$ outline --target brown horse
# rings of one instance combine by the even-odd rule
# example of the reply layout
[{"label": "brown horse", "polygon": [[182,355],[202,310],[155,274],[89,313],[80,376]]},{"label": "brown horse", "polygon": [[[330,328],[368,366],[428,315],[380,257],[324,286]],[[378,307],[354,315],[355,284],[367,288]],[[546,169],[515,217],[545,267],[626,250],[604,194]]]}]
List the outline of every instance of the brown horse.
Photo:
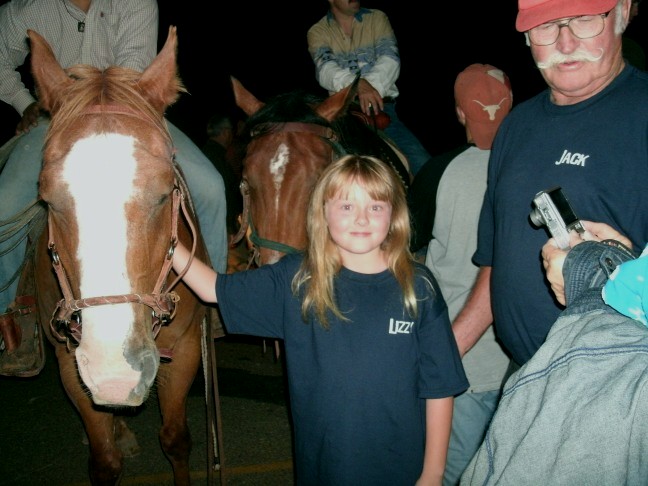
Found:
[{"label": "brown horse", "polygon": [[334,160],[347,153],[372,155],[390,163],[399,174],[407,188],[412,180],[407,160],[390,140],[349,112],[349,108],[356,95],[359,78],[350,86],[323,100],[313,95],[297,91],[276,96],[266,103],[260,101],[236,79],[232,77],[232,85],[237,106],[249,116],[246,127],[250,138],[244,160],[241,188],[244,199],[244,209],[241,228],[234,241],[247,235],[255,251],[255,260],[258,265],[273,263],[285,254],[305,249],[307,241],[306,230],[306,212],[311,192],[322,170]]},{"label": "brown horse", "polygon": [[189,484],[189,460],[191,441],[186,418],[186,398],[201,362],[201,328],[207,310],[170,269],[173,251],[178,239],[194,250],[197,258],[209,261],[201,237],[194,229],[194,218],[181,175],[174,164],[172,142],[163,117],[165,108],[175,101],[183,86],[176,74],[176,28],[171,26],[165,46],[144,74],[115,66],[102,71],[89,66],[75,66],[64,71],[57,62],[49,45],[40,35],[30,30],[32,69],[42,106],[53,115],[44,149],[39,194],[48,207],[48,224],[38,243],[35,259],[35,283],[39,313],[44,333],[55,348],[61,379],[68,395],[80,414],[90,443],[90,474],[93,484],[116,484],[123,471],[123,448],[132,434],[118,415],[120,409],[142,405],[155,385],[163,420],[159,435],[161,446],[173,468],[175,485]]}]

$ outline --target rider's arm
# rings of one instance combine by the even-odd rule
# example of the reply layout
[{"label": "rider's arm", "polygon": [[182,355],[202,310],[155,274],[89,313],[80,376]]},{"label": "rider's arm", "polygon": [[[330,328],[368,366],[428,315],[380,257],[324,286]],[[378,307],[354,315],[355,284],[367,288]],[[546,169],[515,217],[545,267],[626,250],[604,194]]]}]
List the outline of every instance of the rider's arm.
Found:
[{"label": "rider's arm", "polygon": [[321,87],[325,89],[330,93],[335,93],[349,85],[355,80],[356,75],[348,66],[344,66],[338,52],[335,52],[333,46],[333,36],[343,34],[334,32],[332,28],[328,28],[320,22],[312,27],[307,34],[308,49],[315,65],[315,72],[316,78]]},{"label": "rider's arm", "polygon": [[[142,72],[148,67],[157,54],[158,26],[159,11],[155,0],[124,0],[119,13],[119,24],[116,30],[115,43],[112,47],[115,56],[114,65],[130,68]],[[166,32],[163,33],[166,39]]]},{"label": "rider's arm", "polygon": [[385,97],[390,89],[396,82],[400,74],[400,57],[396,38],[388,18],[385,14],[381,14],[374,12],[373,20],[375,25],[373,26],[376,33],[376,53],[377,57],[370,69],[362,73],[362,77],[370,83],[373,88],[377,90],[381,97]]},{"label": "rider's arm", "polygon": [[36,101],[22,81],[17,68],[23,64],[29,52],[29,47],[27,41],[27,28],[17,10],[16,2],[8,2],[0,7],[0,100],[11,105],[22,116],[24,111]]},{"label": "rider's arm", "polygon": [[[373,22],[370,26],[364,28],[363,32],[371,31],[374,37],[366,40],[367,44],[372,43],[369,50],[375,52],[375,59],[369,59],[360,71],[362,81],[358,90],[358,96],[364,113],[370,115],[369,104],[377,111],[383,111],[383,98],[394,85],[400,74],[400,59],[396,39],[387,16],[383,12],[374,11],[370,17],[364,17],[363,22]],[[345,44],[342,31],[333,20],[317,23],[308,31],[307,38],[309,52],[315,64],[316,78],[320,85],[330,93],[335,93],[348,86],[355,80],[358,72],[350,68],[348,56],[334,47]]]}]

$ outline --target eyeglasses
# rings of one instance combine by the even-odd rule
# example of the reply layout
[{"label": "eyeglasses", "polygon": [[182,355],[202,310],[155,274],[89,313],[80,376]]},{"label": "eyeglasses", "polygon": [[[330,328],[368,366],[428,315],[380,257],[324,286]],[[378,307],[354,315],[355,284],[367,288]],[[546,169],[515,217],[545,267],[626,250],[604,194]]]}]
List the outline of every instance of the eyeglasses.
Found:
[{"label": "eyeglasses", "polygon": [[603,31],[605,24],[605,20],[611,11],[605,13],[594,15],[586,15],[574,17],[563,21],[554,21],[545,23],[533,28],[528,31],[529,39],[534,45],[545,46],[551,45],[555,43],[559,37],[561,28],[567,27],[574,36],[580,39],[586,39],[596,37]]}]

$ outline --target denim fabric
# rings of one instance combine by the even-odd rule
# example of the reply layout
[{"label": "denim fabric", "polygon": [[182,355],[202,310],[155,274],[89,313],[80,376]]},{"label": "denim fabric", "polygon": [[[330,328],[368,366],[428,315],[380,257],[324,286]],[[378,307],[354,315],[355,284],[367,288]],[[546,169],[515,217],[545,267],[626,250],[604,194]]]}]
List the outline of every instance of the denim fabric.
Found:
[{"label": "denim fabric", "polygon": [[[177,151],[176,159],[185,176],[198,217],[201,231],[213,266],[217,271],[225,272],[227,263],[227,237],[225,221],[226,207],[224,184],[222,178],[213,165],[190,139],[172,124],[168,123],[170,133]],[[36,198],[38,193],[37,183],[42,163],[42,150],[46,133],[49,126],[49,120],[42,119],[38,125],[22,136],[9,158],[0,176],[0,192],[2,199],[0,206],[0,222],[10,218]],[[15,249],[4,255],[0,255],[0,286],[4,286],[19,268],[24,258],[27,241],[22,241]],[[8,289],[0,293],[0,314],[4,311],[14,298],[18,283],[17,278]],[[8,242],[2,248],[9,248],[12,242]],[[18,240],[20,236],[15,236],[13,242]]]},{"label": "denim fabric", "polygon": [[217,271],[222,273],[226,272],[228,247],[226,221],[226,207],[225,188],[223,178],[211,162],[197,146],[181,131],[171,123],[167,121],[169,131],[176,149],[176,160],[184,175],[191,194],[199,222],[201,231],[213,268]]},{"label": "denim fabric", "polygon": [[461,485],[589,485],[648,485],[648,328],[618,313],[603,303],[600,290],[616,266],[633,258],[632,253],[616,243],[583,242],[568,252],[563,269],[568,306],[551,328],[546,340],[530,360],[507,380],[496,412],[483,442],[461,478]]},{"label": "denim fabric", "polygon": [[391,120],[384,132],[397,146],[404,153],[408,160],[411,172],[414,176],[431,157],[430,155],[415,135],[401,122],[396,112],[396,102],[384,103],[384,112],[388,114]]},{"label": "denim fabric", "polygon": [[623,245],[613,240],[609,240],[601,242],[589,241],[578,244],[568,252],[563,267],[567,308],[562,315],[569,315],[580,314],[597,309],[606,309],[606,305],[602,299],[601,292],[611,273],[622,263],[634,259],[635,255]]},{"label": "denim fabric", "polygon": [[635,260],[624,263],[617,268],[610,277],[603,288],[602,295],[604,301],[610,306],[619,312],[640,322],[644,325],[648,327],[648,285],[646,285],[648,278],[648,246],[647,244],[640,256]]},{"label": "denim fabric", "polygon": [[460,477],[481,444],[489,424],[496,409],[500,395],[500,389],[486,392],[474,393],[466,392],[454,398],[452,428],[443,480],[443,486],[453,486],[459,484]]},{"label": "denim fabric", "polygon": [[[0,206],[0,221],[4,221],[12,217],[37,197],[38,193],[37,183],[42,163],[42,148],[49,123],[43,119],[39,124],[21,137],[8,159],[4,168],[0,174],[0,192],[2,199]],[[26,248],[26,240],[22,240],[12,251],[0,256],[0,288],[4,286],[18,270],[23,262]],[[0,313],[4,312],[15,296],[19,278],[16,278],[7,290],[0,292]],[[0,252],[12,247],[25,234],[19,234],[1,245]]]},{"label": "denim fabric", "polygon": [[507,381],[499,405],[482,444],[462,476],[461,485],[561,486],[588,485],[648,485],[648,328],[610,309],[591,311],[581,315],[561,316],[552,327],[547,339],[532,358]]}]

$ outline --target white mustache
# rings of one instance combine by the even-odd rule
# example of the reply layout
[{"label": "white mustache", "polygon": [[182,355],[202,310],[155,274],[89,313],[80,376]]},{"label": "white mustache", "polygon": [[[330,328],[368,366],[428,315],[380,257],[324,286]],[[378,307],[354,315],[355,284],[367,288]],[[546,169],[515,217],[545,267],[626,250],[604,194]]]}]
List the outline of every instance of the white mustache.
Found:
[{"label": "white mustache", "polygon": [[554,53],[547,59],[545,61],[536,63],[537,67],[542,70],[550,68],[558,64],[569,62],[585,61],[594,62],[598,62],[603,56],[604,50],[601,48],[597,49],[601,52],[597,55],[581,47],[572,53],[567,55],[559,52]]}]

